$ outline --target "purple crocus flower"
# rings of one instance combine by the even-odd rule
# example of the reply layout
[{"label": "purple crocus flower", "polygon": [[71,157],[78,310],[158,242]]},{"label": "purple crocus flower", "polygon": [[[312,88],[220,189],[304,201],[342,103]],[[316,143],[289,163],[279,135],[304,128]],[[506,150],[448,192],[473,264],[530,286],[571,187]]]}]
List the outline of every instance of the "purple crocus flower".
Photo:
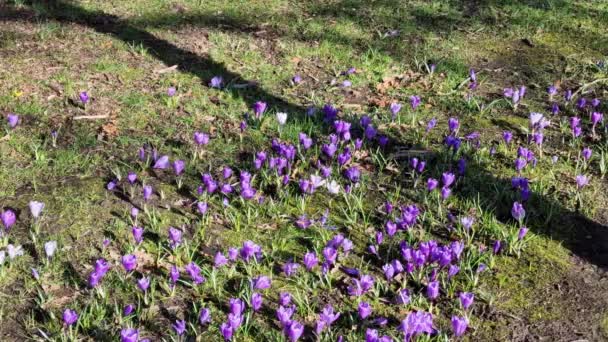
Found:
[{"label": "purple crocus flower", "polygon": [[383,135],[382,135],[378,137],[378,144],[379,144],[381,148],[386,148],[387,144],[388,146],[389,138],[387,136]]},{"label": "purple crocus flower", "polygon": [[47,258],[51,258],[55,253],[55,252],[57,249],[57,242],[55,241],[49,241],[44,244],[45,255],[46,253]]},{"label": "purple crocus flower", "polygon": [[261,290],[270,288],[272,282],[270,278],[266,276],[259,276],[255,278],[254,278],[252,282],[252,286],[254,289]]},{"label": "purple crocus flower", "polygon": [[124,268],[127,272],[133,271],[137,266],[137,260],[136,256],[132,254],[127,254],[129,255],[124,255],[122,258],[122,264]]},{"label": "purple crocus flower", "polygon": [[253,257],[259,254],[261,254],[261,250],[260,246],[249,240],[248,240],[243,243],[242,247],[239,252],[241,257],[243,260],[248,261]]},{"label": "purple crocus flower", "polygon": [[175,160],[172,165],[174,171],[177,176],[181,175],[184,171],[185,167],[185,161],[181,160]]},{"label": "purple crocus flower", "polygon": [[231,298],[229,301],[230,312],[234,315],[241,316],[245,309],[245,304],[241,299],[235,298]]},{"label": "purple crocus flower", "polygon": [[132,234],[134,239],[137,244],[139,244],[143,241],[143,237],[144,229],[140,227],[134,226],[132,228]]},{"label": "purple crocus flower", "polygon": [[343,141],[347,141],[350,140],[350,130],[351,124],[348,122],[340,120],[336,120],[333,124],[335,131],[336,129],[336,133]]},{"label": "purple crocus flower", "polygon": [[302,146],[304,150],[308,150],[312,145],[313,141],[312,140],[307,134],[303,133],[299,133],[299,141]]},{"label": "purple crocus flower", "polygon": [[206,280],[204,276],[202,276],[200,267],[195,263],[191,262],[185,266],[185,268],[194,284],[197,285],[205,282]]},{"label": "purple crocus flower", "polygon": [[466,230],[470,230],[474,222],[474,218],[466,216],[467,217],[461,217],[460,222],[462,225]]},{"label": "purple crocus flower", "polygon": [[395,118],[400,111],[402,106],[398,103],[396,102],[394,102],[390,104],[390,110],[392,114],[393,119]]},{"label": "purple crocus flower", "polygon": [[372,120],[368,115],[364,115],[360,118],[359,122],[362,128],[365,128],[371,124]]},{"label": "purple crocus flower", "polygon": [[227,318],[228,322],[232,328],[236,331],[241,325],[243,321],[243,316],[239,314],[239,315],[231,313],[227,315]]},{"label": "purple crocus flower", "polygon": [[587,100],[584,98],[580,98],[577,102],[577,108],[583,110],[587,103]]},{"label": "purple crocus flower", "polygon": [[452,328],[456,337],[458,337],[462,336],[465,332],[468,326],[468,319],[465,317],[452,316],[451,320]]},{"label": "purple crocus flower", "polygon": [[603,121],[603,114],[598,112],[593,112],[591,115],[591,121],[593,126],[596,126],[599,122]]},{"label": "purple crocus flower", "polygon": [[288,325],[291,321],[291,318],[293,315],[295,307],[287,307],[279,306],[279,307],[276,311],[276,316],[280,323],[284,326]]},{"label": "purple crocus flower", "polygon": [[552,103],[551,107],[551,111],[553,115],[557,115],[560,111],[560,108],[558,104],[556,103]]},{"label": "purple crocus flower", "polygon": [[230,324],[227,322],[225,322],[220,325],[220,331],[225,341],[229,341],[232,339],[234,331]]},{"label": "purple crocus flower", "polygon": [[169,87],[167,90],[167,96],[171,97],[175,96],[176,92],[177,91],[175,87]]},{"label": "purple crocus flower", "polygon": [[279,295],[279,305],[282,306],[288,306],[291,304],[291,300],[292,298],[290,293],[286,292],[281,292]]},{"label": "purple crocus flower", "polygon": [[256,118],[259,119],[267,109],[267,103],[262,101],[257,101],[259,102],[254,103],[253,108],[254,113]]},{"label": "purple crocus flower", "polygon": [[211,321],[211,314],[210,309],[206,308],[202,308],[199,314],[199,316],[198,320],[200,325],[204,325],[210,323]]},{"label": "purple crocus flower", "polygon": [[475,70],[471,68],[469,71],[469,75],[470,81],[474,83],[477,82],[476,74]]},{"label": "purple crocus flower", "polygon": [[426,288],[426,294],[429,299],[436,299],[439,295],[439,282],[435,281],[431,281],[433,282],[429,282]]},{"label": "purple crocus flower", "polygon": [[226,166],[222,169],[222,175],[224,179],[227,179],[231,177],[233,173],[233,171],[230,167]]},{"label": "purple crocus flower", "polygon": [[338,112],[338,109],[329,104],[327,104],[323,106],[324,120],[325,121],[330,123],[334,121],[337,116]]},{"label": "purple crocus flower", "polygon": [[6,231],[8,231],[16,222],[16,217],[15,213],[11,210],[9,209],[5,209],[0,216],[0,219]]},{"label": "purple crocus flower", "polygon": [[153,167],[155,169],[166,169],[169,165],[169,157],[165,155],[163,156],[162,156],[158,159],[156,161]]},{"label": "purple crocus flower", "polygon": [[522,240],[524,238],[528,231],[528,228],[526,227],[521,227],[518,232],[518,240]]},{"label": "purple crocus flower", "polygon": [[354,183],[356,183],[359,181],[360,177],[360,173],[359,169],[355,166],[349,168],[344,172],[344,176],[350,181]]},{"label": "purple crocus flower", "polygon": [[126,328],[121,330],[121,342],[138,342],[139,340],[139,332],[137,329],[131,328]]},{"label": "purple crocus flower", "polygon": [[62,316],[64,324],[67,326],[70,326],[74,324],[78,319],[78,314],[73,310],[69,309],[65,309]]},{"label": "purple crocus flower", "polygon": [[289,323],[284,329],[285,330],[285,334],[289,340],[290,342],[294,342],[298,340],[302,335],[304,331],[304,326],[300,323],[294,320]]},{"label": "purple crocus flower", "polygon": [[292,79],[293,84],[297,85],[301,83],[302,81],[302,77],[298,74],[297,74],[293,76]]},{"label": "purple crocus flower", "polygon": [[174,265],[172,266],[171,267],[171,272],[170,270],[169,275],[171,278],[171,282],[174,286],[176,284],[179,279],[179,268],[178,270],[177,266]]},{"label": "purple crocus flower", "polygon": [[260,310],[262,306],[263,302],[263,300],[262,295],[256,292],[257,293],[253,293],[251,297],[251,306],[254,312],[256,312]]},{"label": "purple crocus flower", "polygon": [[410,95],[410,104],[413,110],[417,110],[416,109],[421,103],[421,99],[420,97],[416,95],[412,95],[411,97]]},{"label": "purple crocus flower", "polygon": [[201,132],[196,131],[198,132],[194,132],[193,138],[194,136],[194,142],[198,145],[207,145],[209,142],[209,135]]},{"label": "purple crocus flower", "polygon": [[578,189],[581,189],[589,183],[589,178],[585,175],[584,175],[581,174],[576,176],[576,181]]},{"label": "purple crocus flower", "polygon": [[214,88],[220,89],[223,85],[223,80],[222,76],[214,76],[210,81],[209,83],[209,87]]},{"label": "purple crocus flower", "polygon": [[203,215],[207,212],[208,206],[207,202],[197,202],[197,206],[198,212],[202,215]]},{"label": "purple crocus flower", "polygon": [[450,135],[445,138],[445,144],[446,144],[448,148],[452,148],[454,151],[455,152],[458,150],[461,144],[462,143],[460,139],[454,136]]},{"label": "purple crocus flower", "polygon": [[457,118],[451,117],[448,121],[448,127],[451,134],[453,134],[458,130],[459,126],[459,121]]},{"label": "purple crocus flower", "polygon": [[318,259],[315,253],[313,252],[308,252],[304,255],[303,262],[307,270],[310,271],[318,264]]},{"label": "purple crocus flower", "polygon": [[430,334],[434,332],[433,325],[433,319],[432,314],[426,312],[420,311],[415,312],[410,312],[402,322],[399,329],[404,333],[406,341],[420,334]]},{"label": "purple crocus flower", "polygon": [[128,316],[133,313],[135,309],[134,305],[130,304],[128,304],[128,305],[124,307],[123,312],[123,316]]},{"label": "purple crocus flower", "polygon": [[228,250],[228,259],[231,261],[236,261],[239,255],[239,251],[237,248],[231,247]]},{"label": "purple crocus flower", "polygon": [[332,158],[337,150],[337,146],[335,144],[331,143],[329,144],[324,144],[321,149],[322,149],[322,151],[327,157]]},{"label": "purple crocus flower", "polygon": [[186,330],[186,324],[184,320],[176,320],[174,324],[172,326],[174,330],[179,336],[183,335]]},{"label": "purple crocus flower", "polygon": [[182,231],[173,227],[169,227],[168,232],[170,243],[172,247],[173,248],[177,247],[181,242],[182,238]]},{"label": "purple crocus flower", "polygon": [[377,131],[371,124],[367,126],[366,125],[364,132],[365,137],[369,140],[371,140],[376,137]]},{"label": "purple crocus flower", "polygon": [[361,319],[365,319],[371,315],[372,311],[371,305],[368,303],[364,301],[361,301],[358,305],[358,312],[359,316]]},{"label": "purple crocus flower", "polygon": [[146,277],[142,277],[137,281],[137,285],[140,290],[144,292],[149,288],[150,282],[150,278]]},{"label": "purple crocus flower", "polygon": [[448,270],[448,278],[452,278],[454,276],[459,273],[460,269],[459,266],[455,265],[450,265],[449,269]]},{"label": "purple crocus flower", "polygon": [[522,204],[518,202],[514,202],[511,211],[511,213],[514,219],[518,220],[516,221],[522,221],[525,216],[526,213],[524,208]]},{"label": "purple crocus flower", "polygon": [[130,184],[134,184],[136,182],[137,178],[137,174],[135,172],[131,171],[129,171],[127,177],[127,179]]},{"label": "purple crocus flower", "polygon": [[7,116],[7,120],[8,124],[11,129],[15,128],[18,125],[19,121],[19,116],[15,114],[11,113],[10,112]]},{"label": "purple crocus flower", "polygon": [[390,282],[393,278],[395,275],[395,270],[392,264],[388,263],[390,264],[387,264],[383,265],[382,269],[386,279]]},{"label": "purple crocus flower", "polygon": [[428,121],[430,122],[427,123],[426,132],[427,133],[431,131],[436,125],[437,123],[437,119],[435,118],[432,119]]},{"label": "purple crocus flower", "polygon": [[369,275],[362,275],[360,278],[360,280],[361,286],[364,292],[366,292],[370,290],[374,285],[375,282],[373,277]]},{"label": "purple crocus flower", "polygon": [[153,191],[153,190],[152,186],[148,185],[145,185],[143,188],[143,197],[145,201],[147,201],[151,198]]},{"label": "purple crocus flower", "polygon": [[462,292],[459,295],[459,299],[460,303],[464,310],[466,310],[473,304],[474,300],[474,293]]},{"label": "purple crocus flower", "polygon": [[322,252],[323,255],[326,261],[327,262],[331,265],[332,265],[336,262],[337,256],[337,250],[331,247],[325,247]]},{"label": "purple crocus flower", "polygon": [[441,197],[443,200],[447,200],[451,194],[451,189],[445,186],[441,188]]},{"label": "purple crocus flower", "polygon": [[87,92],[85,91],[83,91],[79,93],[79,98],[82,104],[85,105],[89,102],[90,98]]},{"label": "purple crocus flower", "polygon": [[500,240],[496,240],[493,245],[493,247],[492,249],[494,254],[498,254],[501,248],[501,244],[502,244]]},{"label": "purple crocus flower", "polygon": [[588,147],[585,147],[582,151],[582,155],[585,160],[587,161],[591,158],[592,154],[592,150]]},{"label": "purple crocus flower", "polygon": [[251,199],[255,196],[256,192],[256,190],[250,187],[249,187],[241,189],[240,194],[242,198],[247,200]]},{"label": "purple crocus flower", "polygon": [[543,142],[544,137],[543,133],[539,132],[535,132],[532,136],[532,139],[535,144],[539,146],[541,146]]},{"label": "purple crocus flower", "polygon": [[527,165],[527,161],[525,159],[521,158],[517,158],[514,163],[515,170],[518,172],[522,172],[520,171]]},{"label": "purple crocus flower", "polygon": [[284,274],[288,277],[290,277],[296,273],[300,265],[297,263],[291,262],[287,262],[282,266],[282,270]]},{"label": "purple crocus flower", "polygon": [[97,259],[94,266],[94,271],[90,274],[89,281],[89,285],[92,289],[93,288],[97,286],[99,282],[108,271],[110,267],[109,263],[105,260],[103,259]]},{"label": "purple crocus flower", "polygon": [[454,174],[450,172],[447,172],[442,174],[442,182],[444,187],[449,187],[453,184],[455,180],[455,176]]},{"label": "purple crocus flower", "polygon": [[321,313],[319,315],[319,320],[323,322],[324,323],[324,327],[328,327],[330,326],[339,318],[341,314],[338,312],[334,312],[334,310],[333,306],[328,304],[323,308]]},{"label": "purple crocus flower", "polygon": [[435,179],[433,178],[429,178],[427,181],[427,189],[428,191],[432,191],[437,187],[439,182]]},{"label": "purple crocus flower", "polygon": [[510,131],[504,131],[502,135],[503,137],[504,142],[508,145],[512,141],[513,135]]}]

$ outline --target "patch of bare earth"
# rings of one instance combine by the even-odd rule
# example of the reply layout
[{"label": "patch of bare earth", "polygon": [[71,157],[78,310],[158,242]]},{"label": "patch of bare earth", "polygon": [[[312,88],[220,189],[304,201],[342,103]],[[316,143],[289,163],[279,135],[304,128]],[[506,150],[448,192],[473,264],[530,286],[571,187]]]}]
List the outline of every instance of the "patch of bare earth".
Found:
[{"label": "patch of bare earth", "polygon": [[507,329],[510,333],[508,341],[608,341],[608,337],[602,329],[601,325],[608,312],[608,271],[596,267],[577,257],[572,257],[573,266],[565,276],[549,286],[542,292],[535,295],[542,298],[542,306],[559,307],[559,317],[551,319],[531,319],[527,317],[506,316],[502,315],[493,319],[506,320]]}]

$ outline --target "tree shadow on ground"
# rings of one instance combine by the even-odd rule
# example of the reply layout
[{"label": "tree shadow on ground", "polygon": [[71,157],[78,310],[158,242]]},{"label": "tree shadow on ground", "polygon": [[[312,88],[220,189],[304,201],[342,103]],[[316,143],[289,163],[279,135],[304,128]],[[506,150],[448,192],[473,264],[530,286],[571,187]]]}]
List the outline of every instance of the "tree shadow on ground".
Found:
[{"label": "tree shadow on ground", "polygon": [[[559,241],[574,254],[587,261],[597,266],[608,269],[608,227],[604,224],[607,222],[600,223],[588,218],[576,210],[566,208],[555,199],[537,192],[532,192],[529,200],[524,203],[526,210],[526,226],[537,234],[546,236],[554,240]],[[478,199],[482,209],[487,212],[492,212],[499,221],[511,225],[515,222],[511,216],[511,208],[514,201],[520,200],[512,186],[511,180],[498,177],[490,172],[487,167],[471,163],[467,172],[467,179],[454,194],[465,199]],[[576,184],[568,184],[568,187],[574,188]],[[557,189],[549,189],[553,191]]]},{"label": "tree shadow on ground", "polygon": [[[239,74],[230,71],[223,64],[180,48],[175,45],[133,25],[127,20],[99,11],[90,11],[69,3],[56,0],[48,10],[45,16],[63,23],[74,23],[92,28],[97,32],[110,35],[126,42],[133,42],[147,47],[153,56],[167,65],[177,65],[180,71],[195,75],[205,82],[215,75],[222,75],[233,82],[243,80]],[[560,241],[575,254],[599,267],[608,268],[608,227],[592,220],[577,212],[566,208],[555,200],[539,194],[533,194],[527,204],[528,216],[527,225],[534,231]],[[496,177],[485,166],[470,164],[468,173],[473,176],[456,194],[468,199],[478,199],[483,211],[494,212],[500,222],[510,222],[510,209],[514,199],[510,180]],[[273,106],[283,108],[292,113],[304,113],[303,107],[286,101],[257,87],[249,89],[236,89],[234,93],[250,105],[259,100],[266,100]],[[5,12],[1,17],[16,20],[28,20],[29,14],[17,10],[11,13]],[[337,6],[334,10],[326,9],[323,15],[333,15],[342,7]],[[234,23],[235,29],[240,29],[238,23]],[[361,4],[360,0],[352,3]]]},{"label": "tree shadow on ground", "polygon": [[[151,55],[168,66],[177,65],[177,70],[194,75],[207,85],[213,76],[221,75],[226,83],[248,84],[244,88],[230,88],[232,95],[241,98],[251,108],[256,101],[265,101],[272,105],[297,115],[303,114],[305,108],[288,102],[264,90],[255,83],[247,80],[237,73],[230,71],[225,65],[206,56],[200,56],[195,53],[179,47],[166,40],[159,38],[152,34],[131,24],[128,20],[124,20],[117,16],[100,11],[88,10],[71,3],[62,1],[51,1],[44,5],[44,18],[67,24],[78,24],[92,29],[99,33],[107,34],[130,44],[147,48]],[[9,9],[0,14],[0,20],[17,20],[34,21],[33,12],[24,10],[14,9]],[[40,5],[39,0],[32,3]]]}]

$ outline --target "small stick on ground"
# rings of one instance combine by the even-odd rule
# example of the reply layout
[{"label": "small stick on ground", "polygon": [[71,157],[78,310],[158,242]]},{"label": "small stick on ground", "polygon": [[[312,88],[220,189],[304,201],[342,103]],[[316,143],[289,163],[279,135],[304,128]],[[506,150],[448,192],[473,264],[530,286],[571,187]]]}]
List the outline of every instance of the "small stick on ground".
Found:
[{"label": "small stick on ground", "polygon": [[75,120],[87,120],[104,119],[109,118],[109,115],[107,114],[102,114],[100,115],[76,116],[72,119]]},{"label": "small stick on ground", "polygon": [[172,72],[178,69],[178,65],[174,65],[166,68],[155,70],[154,69],[154,73],[158,74],[162,74]]}]

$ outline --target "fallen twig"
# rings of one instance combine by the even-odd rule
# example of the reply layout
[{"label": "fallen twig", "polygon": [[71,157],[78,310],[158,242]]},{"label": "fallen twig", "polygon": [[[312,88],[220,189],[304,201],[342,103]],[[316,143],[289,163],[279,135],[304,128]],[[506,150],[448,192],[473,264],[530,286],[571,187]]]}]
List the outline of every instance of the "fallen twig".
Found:
[{"label": "fallen twig", "polygon": [[153,72],[157,74],[162,74],[172,72],[178,69],[178,65],[174,65],[166,68],[154,70]]},{"label": "fallen twig", "polygon": [[595,84],[608,81],[608,78],[599,78],[601,79],[597,79],[589,83],[587,83],[583,85],[571,95],[574,97],[589,87]]},{"label": "fallen twig", "polygon": [[109,118],[109,115],[107,114],[103,114],[99,115],[92,115],[76,116],[72,119],[77,120],[89,120],[102,119]]}]

